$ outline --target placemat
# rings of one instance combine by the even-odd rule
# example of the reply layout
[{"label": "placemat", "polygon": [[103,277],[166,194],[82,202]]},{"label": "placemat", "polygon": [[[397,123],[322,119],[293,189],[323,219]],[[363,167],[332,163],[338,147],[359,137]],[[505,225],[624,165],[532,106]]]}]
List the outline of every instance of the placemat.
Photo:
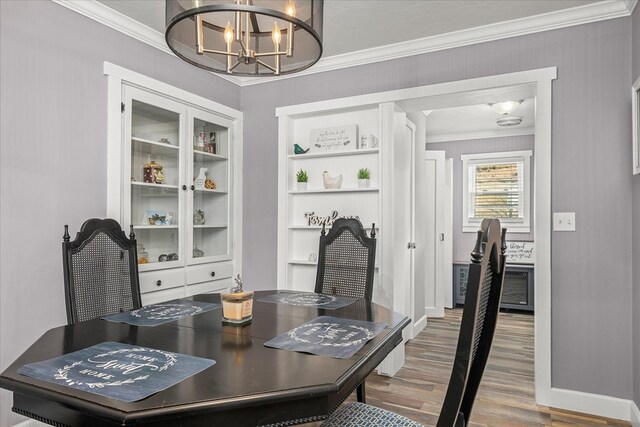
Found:
[{"label": "placemat", "polygon": [[258,297],[257,300],[262,302],[275,303],[279,303],[299,306],[323,308],[332,310],[342,308],[358,300],[355,298],[345,297],[321,294],[304,292],[306,293],[279,293]]},{"label": "placemat", "polygon": [[116,342],[104,342],[93,346],[55,358],[25,365],[18,369],[19,374],[61,385],[128,402],[138,401],[167,388],[215,364],[215,360],[202,358]]},{"label": "placemat", "polygon": [[102,319],[115,322],[125,323],[137,326],[155,326],[216,309],[222,306],[216,303],[210,303],[187,300],[175,300],[173,301],[146,306],[139,309],[102,317]]},{"label": "placemat", "polygon": [[383,322],[379,323],[340,318],[329,316],[321,316],[268,341],[264,345],[269,347],[292,351],[296,351],[337,358],[349,358],[379,333],[386,328],[387,324]]}]

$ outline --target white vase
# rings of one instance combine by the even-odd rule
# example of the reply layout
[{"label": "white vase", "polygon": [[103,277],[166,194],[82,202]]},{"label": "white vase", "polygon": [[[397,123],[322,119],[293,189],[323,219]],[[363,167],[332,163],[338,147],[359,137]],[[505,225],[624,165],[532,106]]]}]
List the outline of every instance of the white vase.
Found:
[{"label": "white vase", "polygon": [[299,191],[303,191],[307,190],[307,187],[308,183],[306,182],[297,182],[297,190]]},{"label": "white vase", "polygon": [[370,185],[370,179],[358,179],[358,187],[361,188],[368,188]]}]

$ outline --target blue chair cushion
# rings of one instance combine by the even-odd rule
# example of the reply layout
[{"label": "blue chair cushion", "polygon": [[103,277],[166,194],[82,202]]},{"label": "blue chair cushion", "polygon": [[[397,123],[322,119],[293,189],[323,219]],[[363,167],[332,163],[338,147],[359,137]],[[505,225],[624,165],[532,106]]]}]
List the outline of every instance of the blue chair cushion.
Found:
[{"label": "blue chair cushion", "polygon": [[423,427],[421,424],[392,412],[376,407],[360,403],[349,403],[338,408],[320,427],[373,427],[377,426],[392,427]]}]

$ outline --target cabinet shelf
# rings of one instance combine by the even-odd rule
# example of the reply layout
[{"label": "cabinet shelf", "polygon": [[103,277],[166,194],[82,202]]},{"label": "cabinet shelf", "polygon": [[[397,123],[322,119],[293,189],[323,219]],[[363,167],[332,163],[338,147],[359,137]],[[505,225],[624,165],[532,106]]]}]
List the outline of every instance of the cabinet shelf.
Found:
[{"label": "cabinet shelf", "polygon": [[192,191],[201,193],[216,194],[227,194],[227,191],[222,190],[202,189],[196,189]]},{"label": "cabinet shelf", "polygon": [[177,158],[179,154],[179,147],[176,145],[158,142],[142,138],[132,137],[131,139],[133,148],[134,150],[149,154],[155,156],[160,156]]},{"label": "cabinet shelf", "polygon": [[199,151],[194,148],[193,152],[194,158],[197,161],[224,161],[228,160],[227,157],[226,157],[216,154],[200,151]]},{"label": "cabinet shelf", "polygon": [[134,225],[134,230],[141,230],[170,229],[176,229],[180,227],[177,225]]},{"label": "cabinet shelf", "polygon": [[150,188],[167,189],[178,190],[179,187],[176,185],[163,184],[149,183],[144,182],[132,181],[131,184],[133,186],[145,187]]},{"label": "cabinet shelf", "polygon": [[202,228],[200,229],[215,228],[224,228],[229,227],[225,224],[206,224],[202,225],[193,225],[193,228],[195,229]]},{"label": "cabinet shelf", "polygon": [[288,194],[308,194],[329,193],[342,193],[365,192],[378,192],[379,190],[378,188],[370,187],[364,188],[360,188],[357,187],[353,188],[328,189],[319,189],[297,190],[290,190]]},{"label": "cabinet shelf", "polygon": [[345,156],[357,155],[374,154],[379,154],[379,148],[374,148],[372,149],[351,150],[345,151],[336,151],[317,153],[295,154],[287,156],[289,159],[298,160],[320,158],[326,157]]}]

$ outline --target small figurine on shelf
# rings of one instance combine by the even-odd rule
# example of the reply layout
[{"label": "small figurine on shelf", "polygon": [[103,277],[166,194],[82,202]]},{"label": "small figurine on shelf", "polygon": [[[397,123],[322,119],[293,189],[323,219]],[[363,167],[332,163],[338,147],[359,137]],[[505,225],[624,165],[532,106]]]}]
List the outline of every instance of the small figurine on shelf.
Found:
[{"label": "small figurine on shelf", "polygon": [[164,221],[164,225],[172,225],[174,218],[175,214],[172,212],[170,212],[166,214]]},{"label": "small figurine on shelf", "polygon": [[205,189],[205,182],[207,179],[206,175],[207,169],[208,168],[201,167],[200,170],[199,174],[195,180],[194,181],[194,186],[195,188],[200,190]]},{"label": "small figurine on shelf", "polygon": [[323,172],[323,177],[324,187],[327,189],[337,189],[341,188],[342,184],[343,177],[342,174],[338,175],[337,177],[333,177],[329,175],[330,174],[326,171]]},{"label": "small figurine on shelf", "polygon": [[154,161],[150,161],[152,162],[146,163],[143,167],[143,181],[146,183],[153,183],[162,184],[164,180],[164,176],[162,171],[163,167],[159,164]]},{"label": "small figurine on shelf", "polygon": [[302,148],[299,144],[294,144],[294,154],[298,155],[307,153],[309,150],[309,148],[306,149],[306,150]]},{"label": "small figurine on shelf", "polygon": [[193,258],[199,258],[204,256],[204,251],[200,250],[197,246],[194,246],[193,253]]},{"label": "small figurine on shelf", "polygon": [[205,181],[204,185],[205,189],[214,190],[218,187],[217,186],[215,182],[208,178]]},{"label": "small figurine on shelf", "polygon": [[205,218],[204,213],[202,210],[198,209],[194,212],[193,224],[196,225],[204,225],[205,223]]}]

